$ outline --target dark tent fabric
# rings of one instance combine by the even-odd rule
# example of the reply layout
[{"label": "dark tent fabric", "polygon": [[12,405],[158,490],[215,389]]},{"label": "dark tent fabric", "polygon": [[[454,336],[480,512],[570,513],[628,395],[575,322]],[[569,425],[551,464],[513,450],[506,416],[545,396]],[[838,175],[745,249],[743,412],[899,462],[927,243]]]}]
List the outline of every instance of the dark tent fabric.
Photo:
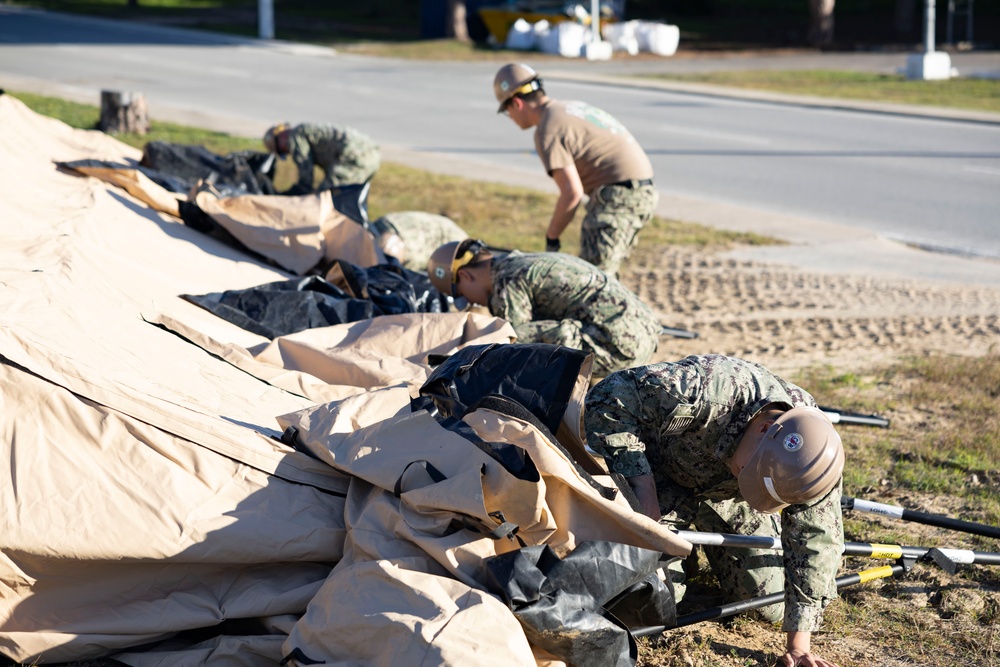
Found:
[{"label": "dark tent fabric", "polygon": [[442,415],[460,417],[476,402],[490,394],[508,397],[528,410],[552,433],[556,433],[573,393],[575,383],[588,354],[582,351],[555,345],[534,343],[530,344],[486,345],[470,345],[450,356],[437,367],[420,390],[420,395],[431,397]]},{"label": "dark tent fabric", "polygon": [[209,182],[220,192],[227,196],[236,196],[246,194],[276,194],[272,183],[274,160],[269,153],[250,151],[233,152],[224,156],[216,154],[201,146],[176,144],[165,142],[156,141],[145,144],[140,165],[146,167],[145,174],[164,187],[176,192],[186,192],[201,180]]},{"label": "dark tent fabric", "polygon": [[[252,151],[240,151],[222,155],[215,154],[202,146],[175,144],[167,142],[154,141],[145,144],[139,168],[153,181],[172,192],[187,193],[200,181],[207,181],[224,197],[251,194],[278,195],[295,195],[310,194],[309,190],[299,190],[295,187],[283,192],[276,191],[273,182],[275,174],[275,159],[271,153]],[[329,190],[335,209],[361,225],[368,224],[367,201],[370,183],[336,186]],[[198,208],[191,202],[188,206],[189,216],[182,217],[190,225],[189,217],[197,217],[190,207]]]},{"label": "dark tent fabric", "polygon": [[333,199],[334,208],[359,224],[368,225],[369,221],[367,203],[370,186],[370,181],[362,184],[353,184],[334,187],[329,190]]},{"label": "dark tent fabric", "polygon": [[531,546],[487,559],[484,563],[484,582],[488,589],[502,599],[517,617],[532,645],[539,646],[576,667],[632,667],[636,664],[637,650],[634,639],[625,624],[610,609],[636,620],[669,627],[676,624],[676,609],[669,581],[661,581],[655,574],[663,563],[659,552],[607,541],[585,541],[561,560],[549,546]]},{"label": "dark tent fabric", "polygon": [[[410,312],[446,312],[450,311],[448,298],[434,287],[427,274],[410,270],[395,264],[380,264],[374,267],[362,268],[341,260],[334,260],[326,265],[320,273],[331,279],[331,275],[336,275],[337,279],[333,281],[357,298],[371,298],[380,308],[383,314],[394,314]],[[412,288],[412,299],[404,286],[404,282]]]},{"label": "dark tent fabric", "polygon": [[416,312],[448,312],[447,300],[431,283],[428,276],[393,264],[382,264],[372,267],[363,268],[342,260],[333,260],[322,273],[330,280],[338,285],[353,297],[373,300],[380,315],[397,314]]},{"label": "dark tent fabric", "polygon": [[395,266],[386,265],[364,268],[337,259],[327,272],[328,278],[314,276],[271,283],[247,289],[200,295],[180,295],[185,299],[200,306],[222,318],[247,330],[272,339],[307,329],[363,320],[377,316],[421,312],[442,312],[442,297],[433,287],[419,295],[407,277],[420,275]]}]

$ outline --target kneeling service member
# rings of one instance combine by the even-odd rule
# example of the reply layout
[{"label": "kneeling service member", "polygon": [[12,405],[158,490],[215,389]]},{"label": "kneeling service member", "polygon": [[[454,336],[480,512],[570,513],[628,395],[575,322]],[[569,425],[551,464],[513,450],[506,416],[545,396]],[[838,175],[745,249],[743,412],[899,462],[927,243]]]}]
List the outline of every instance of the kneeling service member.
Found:
[{"label": "kneeling service member", "polygon": [[[263,138],[263,142],[267,150],[280,156],[290,155],[298,170],[298,180],[289,192],[293,194],[305,194],[346,185],[363,184],[371,178],[380,166],[380,148],[373,139],[353,128],[327,124],[301,124],[294,126],[282,122],[268,129]],[[314,189],[314,165],[322,170],[324,177],[320,184]]]},{"label": "kneeling service member", "polygon": [[438,290],[489,308],[492,315],[508,320],[514,328],[520,342],[557,344],[594,353],[594,374],[601,376],[613,371],[648,362],[657,347],[661,324],[648,306],[616,279],[581,259],[560,253],[523,253],[516,251],[494,256],[481,240],[469,240],[444,244],[433,253],[427,267],[430,279]]},{"label": "kneeling service member", "polygon": [[[781,538],[782,551],[704,547],[727,602],[784,592],[784,602],[757,610],[758,615],[771,622],[782,621],[787,637],[786,652],[777,663],[784,667],[836,667],[811,653],[810,633],[820,628],[824,608],[837,594],[836,577],[844,544],[841,505],[844,450],[837,430],[808,393],[753,362],[720,355],[703,355],[615,372],[593,387],[586,398],[585,419],[587,445],[603,455],[610,471],[624,475],[647,516],[681,529],[692,527],[702,531]],[[684,593],[683,570],[678,562],[668,568],[679,600]]]}]

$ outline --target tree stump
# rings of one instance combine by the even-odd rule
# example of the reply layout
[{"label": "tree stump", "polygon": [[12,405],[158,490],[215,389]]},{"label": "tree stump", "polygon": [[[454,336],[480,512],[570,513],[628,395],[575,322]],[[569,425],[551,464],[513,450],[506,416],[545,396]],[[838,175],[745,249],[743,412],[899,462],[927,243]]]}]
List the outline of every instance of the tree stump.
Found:
[{"label": "tree stump", "polygon": [[101,105],[99,125],[99,129],[109,134],[132,133],[145,136],[149,129],[148,108],[146,100],[142,93],[135,93],[101,90]]}]

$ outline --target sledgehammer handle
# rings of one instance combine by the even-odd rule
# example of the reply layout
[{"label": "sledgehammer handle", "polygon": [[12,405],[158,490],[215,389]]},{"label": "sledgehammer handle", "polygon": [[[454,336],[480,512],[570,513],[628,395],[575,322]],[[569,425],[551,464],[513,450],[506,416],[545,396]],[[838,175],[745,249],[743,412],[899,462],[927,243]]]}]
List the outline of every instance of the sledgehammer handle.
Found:
[{"label": "sledgehammer handle", "polygon": [[1000,539],[1000,528],[984,524],[966,521],[945,516],[918,512],[897,506],[878,503],[844,496],[842,500],[842,508],[848,510],[855,510],[897,518],[904,520],[983,536]]}]

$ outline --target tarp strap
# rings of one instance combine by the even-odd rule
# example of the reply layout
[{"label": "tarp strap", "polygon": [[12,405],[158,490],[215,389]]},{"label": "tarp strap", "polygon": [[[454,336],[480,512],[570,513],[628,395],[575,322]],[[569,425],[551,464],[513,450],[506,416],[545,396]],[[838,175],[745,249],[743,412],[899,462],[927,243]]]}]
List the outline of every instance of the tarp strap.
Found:
[{"label": "tarp strap", "polygon": [[[408,491],[444,481],[448,478],[427,460],[416,460],[408,463],[394,485],[393,494],[398,499]],[[519,528],[518,524],[507,521],[502,511],[489,512],[489,516],[499,524],[491,529],[480,520],[473,517],[462,515],[452,520],[452,528],[469,530],[488,537],[496,541],[504,538],[518,541],[522,547],[527,545],[517,535]]]},{"label": "tarp strap", "polygon": [[309,665],[320,664],[322,661],[312,659],[305,655],[300,648],[296,647],[278,663],[282,666],[282,667],[292,660],[295,660],[298,664]]},{"label": "tarp strap", "polygon": [[[396,498],[400,498],[403,493],[411,489],[417,488],[441,482],[447,479],[446,476],[437,469],[429,462],[425,460],[418,460],[408,463],[396,481],[394,486],[393,493]],[[415,465],[425,473],[421,479],[422,483],[418,484],[407,484],[407,488],[403,488],[403,481],[409,469]]]}]

